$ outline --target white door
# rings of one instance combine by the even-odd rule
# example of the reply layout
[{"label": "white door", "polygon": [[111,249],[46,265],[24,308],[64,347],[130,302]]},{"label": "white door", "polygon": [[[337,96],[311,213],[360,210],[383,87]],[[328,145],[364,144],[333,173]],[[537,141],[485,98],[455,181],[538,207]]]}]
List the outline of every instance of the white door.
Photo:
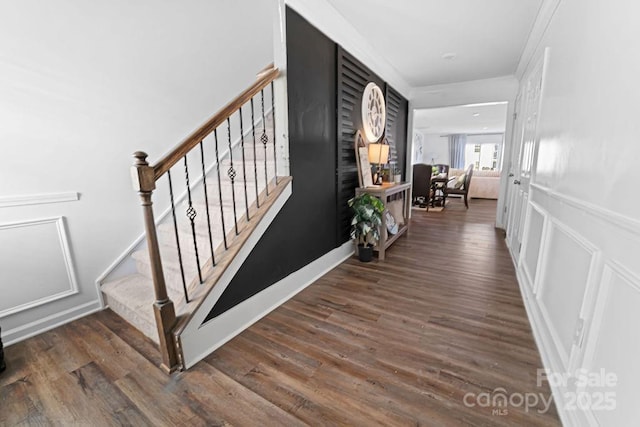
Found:
[{"label": "white door", "polygon": [[507,230],[508,245],[514,260],[518,262],[521,249],[529,192],[537,145],[537,130],[544,76],[545,52],[527,78],[523,80],[519,97],[519,101],[516,105],[516,114],[513,139],[514,157],[509,172],[509,192],[510,196],[509,219]]},{"label": "white door", "polygon": [[522,88],[515,100],[513,119],[512,148],[507,170],[508,176],[506,202],[506,239],[507,245],[511,248],[512,242],[516,241],[515,237],[520,222],[515,219],[520,217],[520,212],[516,212],[519,205],[516,201],[516,197],[519,189],[518,186],[514,186],[513,182],[516,176],[516,171],[520,170],[520,157],[521,153],[523,128],[522,124],[523,92]]}]

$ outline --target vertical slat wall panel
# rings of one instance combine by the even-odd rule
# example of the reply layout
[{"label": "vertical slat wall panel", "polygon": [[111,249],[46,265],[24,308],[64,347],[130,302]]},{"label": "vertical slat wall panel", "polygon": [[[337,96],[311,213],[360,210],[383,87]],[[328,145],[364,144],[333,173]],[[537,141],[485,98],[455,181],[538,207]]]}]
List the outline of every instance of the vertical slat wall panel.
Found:
[{"label": "vertical slat wall panel", "polygon": [[349,240],[349,231],[351,216],[351,212],[346,202],[355,195],[355,188],[359,186],[357,166],[355,155],[354,140],[356,131],[362,128],[361,111],[362,94],[367,83],[372,81],[384,88],[384,82],[360,62],[339,46],[337,52],[337,156],[336,162],[337,230],[336,246],[339,246]]},{"label": "vertical slat wall panel", "polygon": [[390,146],[390,164],[396,165],[402,172],[403,178],[405,174],[407,122],[408,102],[405,98],[387,84],[385,97],[386,105],[386,127],[385,134]]}]

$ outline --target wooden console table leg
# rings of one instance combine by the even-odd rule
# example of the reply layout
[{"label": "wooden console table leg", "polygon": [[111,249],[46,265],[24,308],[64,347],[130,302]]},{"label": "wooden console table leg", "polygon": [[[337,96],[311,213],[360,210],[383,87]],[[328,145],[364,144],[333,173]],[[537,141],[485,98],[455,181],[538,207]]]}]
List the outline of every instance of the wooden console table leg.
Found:
[{"label": "wooden console table leg", "polygon": [[[378,242],[378,260],[384,260],[385,256],[386,245],[388,233],[386,222],[386,216],[383,211],[382,218],[382,223],[379,230],[380,234],[380,238]],[[387,201],[385,195],[384,199],[380,199],[383,201],[385,208],[385,213],[387,208],[386,209]]]},{"label": "wooden console table leg", "polygon": [[404,198],[404,211],[403,213],[404,217],[404,221],[407,228],[406,232],[408,233],[409,229],[410,220],[411,214],[411,207],[410,192],[410,188],[403,192]]}]

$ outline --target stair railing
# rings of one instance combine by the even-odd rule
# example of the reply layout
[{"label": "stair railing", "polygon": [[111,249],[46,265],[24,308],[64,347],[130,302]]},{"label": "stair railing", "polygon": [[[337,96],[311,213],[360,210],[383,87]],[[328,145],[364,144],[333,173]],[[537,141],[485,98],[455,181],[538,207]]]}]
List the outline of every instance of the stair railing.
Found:
[{"label": "stair railing", "polygon": [[[274,81],[280,72],[271,64],[258,73],[256,82],[236,97],[199,128],[152,166],[146,161],[148,155],[140,150],[134,153],[135,162],[132,168],[133,184],[141,199],[155,300],[153,308],[159,339],[159,345],[162,356],[162,368],[167,372],[173,372],[179,365],[176,344],[171,333],[177,321],[174,303],[169,296],[166,283],[153,208],[152,195],[160,178],[167,174],[172,217],[185,302],[190,303],[189,286],[181,243],[176,211],[176,201],[171,173],[172,168],[181,162],[185,179],[186,201],[188,205],[186,215],[190,223],[198,282],[203,283],[203,265],[201,261],[207,252],[211,256],[205,263],[214,268],[216,263],[211,226],[212,222],[207,189],[207,170],[205,158],[205,139],[213,134],[213,141],[218,187],[217,195],[220,203],[220,217],[225,251],[228,247],[227,230],[232,229],[237,236],[241,231],[238,226],[238,210],[244,208],[246,220],[250,220],[247,183],[247,168],[245,156],[245,128],[242,109],[249,103],[251,114],[250,141],[253,153],[253,178],[255,182],[255,198],[258,208],[260,204],[258,190],[258,164],[257,155],[261,144],[264,157],[264,181],[267,195],[269,191],[269,174],[267,170],[267,147],[269,140],[266,129],[265,89],[270,85],[271,115],[275,118]],[[208,232],[208,248],[203,248],[198,242],[195,223],[197,213],[194,207],[194,180],[190,179],[187,155],[199,152],[201,175]],[[220,166],[223,157],[220,153],[218,128],[225,125],[229,164],[227,175],[231,183],[233,214],[233,227],[225,223]],[[242,158],[234,160],[231,119],[237,112],[239,119],[239,134]],[[237,167],[238,160],[242,163],[242,177],[244,181],[244,207],[236,207],[237,197],[235,188],[240,172]],[[273,140],[273,177],[277,185],[276,145]],[[259,97],[258,119],[263,123],[256,128],[256,103],[254,99]],[[272,133],[275,139],[275,119]]]}]

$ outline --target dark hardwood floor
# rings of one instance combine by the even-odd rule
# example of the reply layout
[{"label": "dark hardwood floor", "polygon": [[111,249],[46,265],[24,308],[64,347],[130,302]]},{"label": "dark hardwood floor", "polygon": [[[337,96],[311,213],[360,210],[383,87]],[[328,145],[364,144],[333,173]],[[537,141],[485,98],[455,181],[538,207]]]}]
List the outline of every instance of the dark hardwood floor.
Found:
[{"label": "dark hardwood floor", "polygon": [[[526,410],[519,397],[551,397],[547,385],[536,386],[536,370],[542,366],[531,332],[502,232],[493,228],[496,201],[471,200],[468,212],[460,200],[452,200],[444,212],[414,212],[410,233],[390,246],[385,262],[361,263],[354,258],[344,263],[195,366],[192,370],[168,377],[156,368],[160,360],[152,343],[109,310],[79,320],[6,348],[7,371],[0,375],[0,425],[254,425],[258,426],[329,425],[474,425],[560,425],[553,403],[546,412],[542,403]],[[497,392],[512,398],[510,404],[501,407],[488,404]]]}]

